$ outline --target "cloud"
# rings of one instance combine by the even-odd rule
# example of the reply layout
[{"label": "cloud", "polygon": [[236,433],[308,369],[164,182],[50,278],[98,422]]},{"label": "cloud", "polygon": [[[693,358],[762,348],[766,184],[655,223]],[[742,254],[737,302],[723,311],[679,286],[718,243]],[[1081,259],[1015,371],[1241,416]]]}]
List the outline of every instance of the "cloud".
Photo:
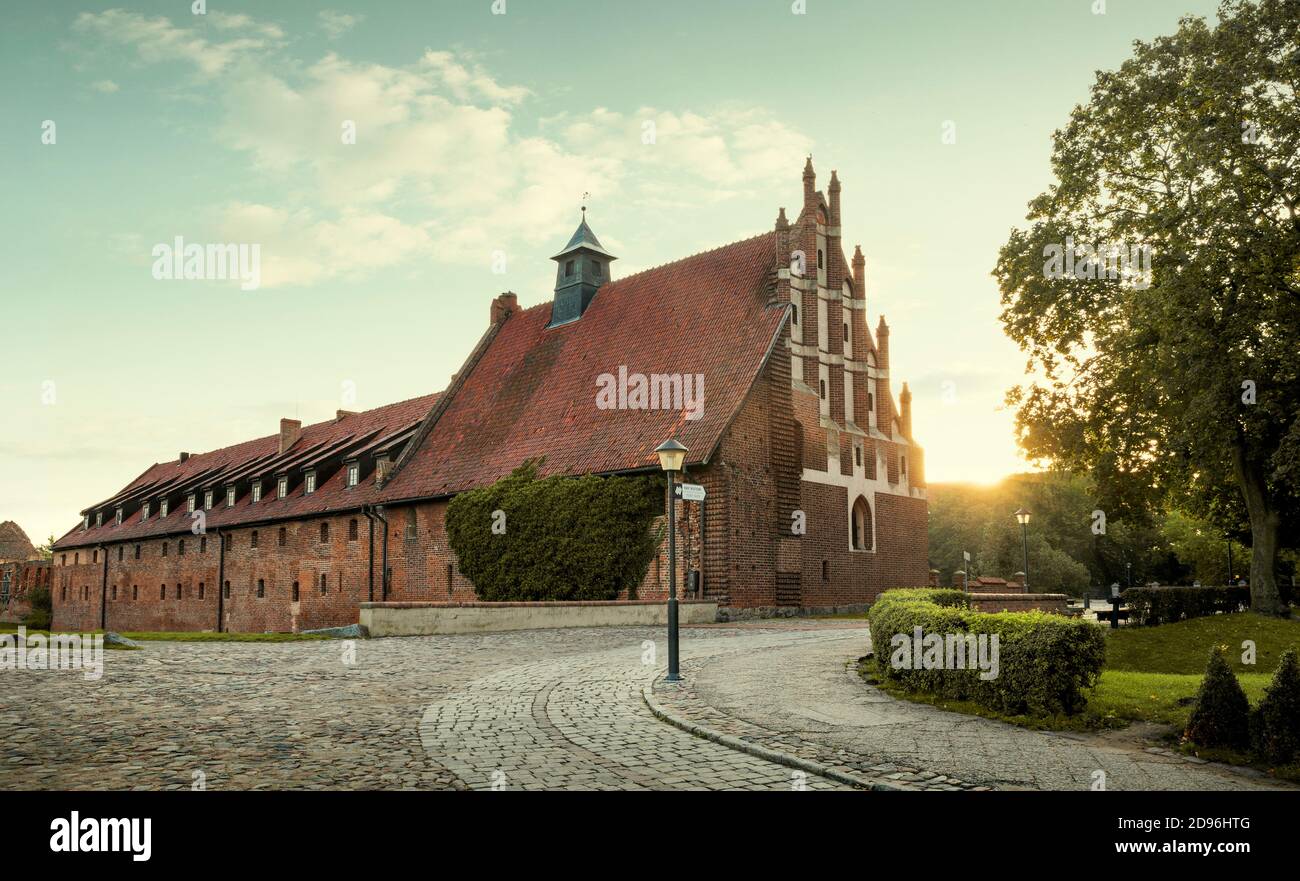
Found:
[{"label": "cloud", "polygon": [[324,218],[305,208],[293,210],[255,203],[232,202],[226,206],[217,227],[221,241],[261,245],[261,287],[307,285],[336,277],[356,276],[400,263],[414,255],[430,252],[430,237],[425,230],[378,212],[364,211],[344,211],[338,217]]},{"label": "cloud", "polygon": [[323,10],[318,13],[318,18],[321,28],[327,35],[329,39],[337,39],[350,30],[363,20],[364,16],[348,14],[332,10]]},{"label": "cloud", "polygon": [[[75,31],[135,49],[138,64],[186,61],[206,76],[179,87],[215,103],[214,142],[244,155],[264,180],[256,202],[232,201],[219,212],[225,242],[262,242],[262,286],[305,284],[372,271],[415,260],[488,265],[493,253],[551,240],[571,222],[581,194],[632,210],[667,211],[761,193],[796,174],[812,141],[762,108],[740,107],[676,111],[645,107],[630,114],[603,108],[536,121],[523,117],[532,93],[527,87],[498,80],[470,53],[428,49],[402,66],[353,60],[333,51],[308,64],[281,52],[283,31],[244,15],[210,13],[202,30],[119,10],[78,16]],[[355,24],[359,17],[326,11],[318,18],[325,31]]]},{"label": "cloud", "polygon": [[116,93],[120,88],[116,82],[108,79],[99,80],[91,84],[91,88],[104,94],[109,94]]},{"label": "cloud", "polygon": [[210,19],[218,31],[246,31],[254,35],[233,35],[229,40],[213,41],[200,36],[197,29],[176,26],[164,17],[150,17],[119,9],[111,9],[100,13],[83,12],[73,22],[74,31],[97,39],[103,43],[132,47],[141,63],[183,62],[191,64],[204,76],[213,76],[227,69],[238,59],[268,48],[283,36],[277,26],[256,26],[248,16],[217,13],[196,18]]}]

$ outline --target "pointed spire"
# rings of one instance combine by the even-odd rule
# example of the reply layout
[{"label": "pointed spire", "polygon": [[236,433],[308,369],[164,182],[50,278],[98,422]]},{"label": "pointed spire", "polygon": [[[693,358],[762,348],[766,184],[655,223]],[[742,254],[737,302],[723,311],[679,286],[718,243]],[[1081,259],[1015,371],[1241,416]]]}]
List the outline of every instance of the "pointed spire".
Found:
[{"label": "pointed spire", "polygon": [[813,169],[811,154],[807,159],[803,173],[804,207],[806,211],[812,210],[816,204],[815,173]]},{"label": "pointed spire", "polygon": [[776,221],[775,228],[777,230],[786,230],[789,228],[789,224],[784,207],[781,207]]}]

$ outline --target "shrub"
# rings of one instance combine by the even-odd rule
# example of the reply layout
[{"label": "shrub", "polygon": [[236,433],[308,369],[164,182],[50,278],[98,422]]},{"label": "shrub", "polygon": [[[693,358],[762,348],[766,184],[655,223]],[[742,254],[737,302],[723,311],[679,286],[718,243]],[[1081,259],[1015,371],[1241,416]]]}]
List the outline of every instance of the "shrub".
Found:
[{"label": "shrub", "polygon": [[1249,704],[1244,692],[1221,652],[1216,648],[1211,651],[1206,671],[1184,733],[1184,738],[1201,746],[1245,749],[1249,742]]},{"label": "shrub", "polygon": [[1221,613],[1232,613],[1250,606],[1249,588],[1233,586],[1213,586],[1209,587],[1151,587],[1131,588],[1123,592],[1122,597],[1131,609],[1130,618],[1132,623],[1151,626]]},{"label": "shrub", "polygon": [[[449,543],[457,555],[460,571],[470,579],[481,601],[613,600],[625,589],[634,588],[644,576],[657,546],[649,526],[662,508],[662,483],[652,478],[598,477],[594,476],[537,478],[537,463],[529,462],[493,485],[459,494],[448,504],[446,520]],[[495,511],[504,512],[505,532],[494,534]]]},{"label": "shrub", "polygon": [[52,597],[49,588],[43,585],[32,587],[29,592],[30,609],[23,620],[25,626],[33,630],[45,630],[49,628],[52,622]]},{"label": "shrub", "polygon": [[[871,608],[870,624],[877,669],[883,679],[909,690],[959,700],[970,700],[1005,714],[1072,714],[1081,711],[1087,702],[1082,690],[1095,684],[1105,660],[1105,633],[1093,623],[1036,611],[991,613],[970,611],[965,593],[951,590],[918,590],[886,591]],[[956,643],[968,636],[998,637],[998,676],[987,680],[980,677],[981,670],[967,663],[967,669],[898,669],[892,662],[895,635],[913,636],[919,626],[923,635],[937,634]]]},{"label": "shrub", "polygon": [[1283,654],[1276,672],[1261,701],[1251,716],[1251,732],[1252,750],[1260,758],[1275,764],[1287,764],[1300,758],[1300,669],[1294,649],[1288,649]]}]

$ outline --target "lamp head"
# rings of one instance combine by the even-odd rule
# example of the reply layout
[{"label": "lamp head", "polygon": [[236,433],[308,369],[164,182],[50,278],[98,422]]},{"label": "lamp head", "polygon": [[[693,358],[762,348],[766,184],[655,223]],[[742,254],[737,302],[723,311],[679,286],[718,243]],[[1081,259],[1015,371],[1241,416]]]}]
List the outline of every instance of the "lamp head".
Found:
[{"label": "lamp head", "polygon": [[680,471],[688,451],[686,447],[677,441],[670,438],[658,446],[655,451],[659,456],[661,467],[666,472]]}]

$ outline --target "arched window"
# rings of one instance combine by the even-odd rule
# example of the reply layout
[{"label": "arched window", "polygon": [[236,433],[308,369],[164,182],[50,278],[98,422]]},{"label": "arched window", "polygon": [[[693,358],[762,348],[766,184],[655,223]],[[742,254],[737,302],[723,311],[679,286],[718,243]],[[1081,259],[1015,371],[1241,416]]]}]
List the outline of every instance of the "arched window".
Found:
[{"label": "arched window", "polygon": [[873,531],[871,510],[865,498],[860,495],[854,502],[851,513],[851,530],[852,548],[856,550],[873,550]]}]

